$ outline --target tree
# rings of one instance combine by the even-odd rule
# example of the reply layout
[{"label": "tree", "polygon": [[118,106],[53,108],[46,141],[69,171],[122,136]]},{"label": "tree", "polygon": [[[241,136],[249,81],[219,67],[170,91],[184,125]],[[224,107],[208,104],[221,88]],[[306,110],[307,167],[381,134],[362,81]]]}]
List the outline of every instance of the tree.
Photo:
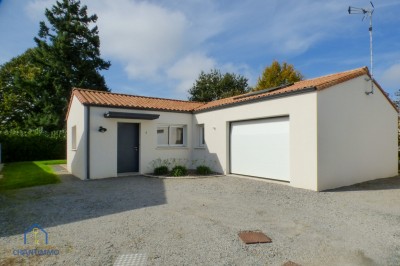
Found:
[{"label": "tree", "polygon": [[240,75],[237,75],[233,73],[226,73],[222,75],[220,71],[216,69],[212,69],[209,74],[202,71],[190,90],[189,91],[190,96],[188,100],[193,101],[207,102],[219,99],[233,96],[245,93],[249,91],[250,89],[248,85],[248,79]]},{"label": "tree", "polygon": [[45,73],[41,66],[33,61],[33,55],[37,48],[33,48],[12,59],[0,67],[0,121],[1,129],[30,129],[40,127],[50,131],[58,128],[59,119],[58,115],[54,113],[54,106],[61,103],[59,100],[54,98],[52,94],[52,87],[47,81]]},{"label": "tree", "polygon": [[32,62],[32,57],[33,50],[29,48],[26,52],[19,56],[13,58],[8,62],[4,64],[0,67],[0,124],[2,129],[20,129],[24,126],[24,122],[31,111],[33,107],[31,96],[32,94],[30,83],[40,71]]},{"label": "tree", "polygon": [[254,90],[260,90],[280,86],[285,84],[290,83],[296,82],[301,80],[305,77],[298,71],[294,69],[294,66],[285,62],[284,61],[281,65],[278,61],[274,60],[271,65],[266,67],[262,74],[258,79],[258,82]]},{"label": "tree", "polygon": [[[45,113],[54,114],[58,117],[58,125],[61,129],[64,124],[64,120],[70,95],[73,87],[77,87],[98,90],[109,91],[106,85],[104,78],[99,71],[108,69],[111,65],[109,61],[104,61],[100,56],[100,42],[97,25],[91,28],[89,26],[97,21],[96,14],[88,16],[86,6],[80,6],[80,1],[70,0],[65,0],[61,1],[57,1],[50,10],[46,8],[45,15],[50,25],[49,27],[44,21],[40,22],[40,29],[37,37],[33,38],[38,46],[34,53],[34,61],[41,66],[45,75],[40,77],[40,80],[36,80],[38,85],[42,85],[40,94],[44,96],[42,106]],[[39,122],[43,117],[32,118],[31,121],[35,121]]]}]

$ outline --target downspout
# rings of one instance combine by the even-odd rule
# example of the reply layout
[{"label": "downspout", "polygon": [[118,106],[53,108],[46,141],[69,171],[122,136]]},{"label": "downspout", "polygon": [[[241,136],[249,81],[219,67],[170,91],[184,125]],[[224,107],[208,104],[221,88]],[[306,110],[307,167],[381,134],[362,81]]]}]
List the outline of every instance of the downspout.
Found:
[{"label": "downspout", "polygon": [[86,180],[90,180],[90,107],[88,104],[86,115],[87,115],[86,120]]}]

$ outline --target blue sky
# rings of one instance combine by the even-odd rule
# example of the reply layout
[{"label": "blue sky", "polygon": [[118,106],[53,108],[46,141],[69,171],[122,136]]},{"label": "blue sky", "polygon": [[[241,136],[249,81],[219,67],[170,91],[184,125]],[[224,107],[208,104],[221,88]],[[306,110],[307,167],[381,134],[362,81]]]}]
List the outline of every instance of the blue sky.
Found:
[{"label": "blue sky", "polygon": [[[212,68],[217,68],[224,72],[234,72],[248,77],[250,85],[254,85],[265,67],[275,60],[291,63],[304,74],[306,79],[369,65],[369,49],[368,20],[361,21],[362,15],[348,15],[347,10],[349,5],[369,8],[369,2],[358,0],[328,0],[324,1],[312,0],[233,0],[229,1],[199,0],[161,0],[157,1],[117,0],[81,0],[82,4],[88,5],[89,14],[96,13],[99,18],[97,23],[101,41],[101,52],[104,59],[111,61],[112,65],[109,70],[103,72],[107,83],[113,92],[172,98],[187,99],[188,92],[201,70],[208,71]],[[374,74],[376,79],[392,97],[400,87],[400,1],[396,0],[375,1],[374,24]],[[35,45],[33,38],[37,35],[40,21],[44,19],[44,9],[55,4],[54,0],[0,0],[0,65]]]}]

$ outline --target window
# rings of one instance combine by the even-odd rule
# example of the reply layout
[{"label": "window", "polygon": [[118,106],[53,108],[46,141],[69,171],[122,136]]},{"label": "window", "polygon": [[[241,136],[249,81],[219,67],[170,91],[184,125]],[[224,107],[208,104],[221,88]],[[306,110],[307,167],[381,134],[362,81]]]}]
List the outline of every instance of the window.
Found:
[{"label": "window", "polygon": [[76,126],[73,126],[71,129],[71,148],[72,150],[76,150],[77,146],[76,148]]},{"label": "window", "polygon": [[198,125],[198,146],[200,147],[204,147],[205,145],[205,139],[204,124],[200,124],[202,125]]},{"label": "window", "polygon": [[159,146],[164,146],[168,145],[168,127],[158,127],[157,130],[157,142]]},{"label": "window", "polygon": [[170,127],[170,145],[183,145],[183,127],[177,127],[173,126],[175,127]]},{"label": "window", "polygon": [[175,125],[173,126],[161,126],[157,127],[157,142],[158,146],[185,146],[186,144],[186,126],[179,126]]}]

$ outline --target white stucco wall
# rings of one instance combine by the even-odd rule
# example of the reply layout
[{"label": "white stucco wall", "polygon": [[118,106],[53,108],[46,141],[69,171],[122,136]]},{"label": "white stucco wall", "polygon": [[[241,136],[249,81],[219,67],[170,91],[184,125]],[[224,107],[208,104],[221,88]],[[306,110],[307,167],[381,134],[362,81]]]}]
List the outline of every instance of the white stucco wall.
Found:
[{"label": "white stucco wall", "polygon": [[[139,159],[139,173],[147,173],[152,171],[151,162],[156,159],[179,159],[186,160],[189,166],[192,161],[197,161],[197,165],[205,162],[215,170],[226,174],[230,172],[229,160],[230,122],[284,116],[289,116],[290,137],[290,186],[314,190],[323,190],[375,179],[397,175],[397,112],[377,88],[372,96],[364,93],[370,89],[370,83],[365,80],[366,75],[321,91],[310,92],[194,114],[99,107],[90,106],[90,126],[86,130],[86,117],[89,107],[82,105],[75,96],[72,101],[67,123],[67,162],[68,170],[81,179],[86,179],[86,131],[90,134],[90,179],[113,177],[117,176],[117,122],[139,123],[139,138],[140,142]],[[158,147],[157,142],[157,129],[158,125],[186,125],[186,147]],[[151,114],[160,114],[159,120],[147,120],[104,118],[104,114],[109,111]],[[206,145],[200,148],[197,125],[204,124]],[[71,148],[72,126],[76,126],[76,136],[77,150]],[[108,129],[105,133],[98,132],[100,125]]]},{"label": "white stucco wall", "polygon": [[[148,173],[153,170],[150,166],[150,162],[158,158],[165,159],[184,159],[189,160],[192,146],[192,114],[188,113],[180,113],[153,111],[137,110],[122,109],[103,107],[96,107],[92,106],[90,109],[90,173],[92,179],[111,177],[117,176],[117,122],[134,123],[139,123],[139,140],[140,144],[139,153],[139,173]],[[157,147],[157,126],[161,124],[168,125],[187,125],[187,147]],[[120,119],[114,118],[104,118],[104,113],[109,111],[154,114],[160,114],[160,118],[153,120]],[[97,131],[100,125],[108,129],[104,134]]]},{"label": "white stucco wall", "polygon": [[321,91],[317,93],[318,111],[318,191],[357,183],[373,179],[389,177],[397,175],[397,113],[384,96],[381,91],[376,88],[374,94],[366,95],[366,91],[370,90],[370,82],[366,81],[366,75]]},{"label": "white stucco wall", "polygon": [[[193,118],[193,129],[198,124],[205,124],[205,135],[206,147],[203,149],[193,149],[192,159],[197,160],[216,161],[215,170],[225,173],[229,173],[229,123],[233,121],[284,116],[289,116],[290,130],[290,185],[296,187],[317,190],[317,117],[316,92],[311,92],[298,95],[264,101],[201,113],[195,114]],[[193,143],[197,143],[196,139]]]},{"label": "white stucco wall", "polygon": [[[86,107],[81,104],[74,95],[71,105],[70,110],[67,121],[67,165],[68,171],[77,177],[81,179],[86,179],[86,142],[85,127]],[[72,136],[71,132],[73,126],[76,126],[76,149],[72,149]]]}]

